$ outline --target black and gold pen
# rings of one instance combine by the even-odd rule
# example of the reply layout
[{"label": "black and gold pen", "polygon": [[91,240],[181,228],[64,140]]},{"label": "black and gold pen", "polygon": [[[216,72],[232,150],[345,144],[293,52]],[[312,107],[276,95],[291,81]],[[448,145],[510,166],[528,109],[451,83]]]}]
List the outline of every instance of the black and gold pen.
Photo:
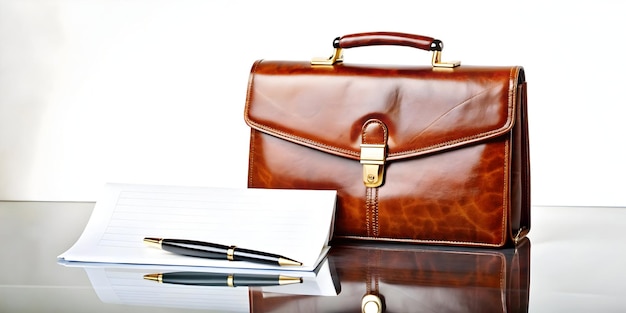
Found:
[{"label": "black and gold pen", "polygon": [[267,275],[245,274],[231,274],[217,273],[195,272],[184,272],[157,273],[144,275],[144,279],[160,282],[158,283],[204,286],[226,286],[230,287],[245,286],[275,286],[302,283],[302,278],[298,277],[293,277],[281,275]]},{"label": "black and gold pen", "polygon": [[180,239],[168,239],[147,237],[143,239],[145,243],[159,248],[166,251],[182,255],[206,258],[227,260],[232,261],[245,261],[270,264],[284,266],[301,266],[302,263],[283,256],[264,252],[247,249],[200,241]]}]

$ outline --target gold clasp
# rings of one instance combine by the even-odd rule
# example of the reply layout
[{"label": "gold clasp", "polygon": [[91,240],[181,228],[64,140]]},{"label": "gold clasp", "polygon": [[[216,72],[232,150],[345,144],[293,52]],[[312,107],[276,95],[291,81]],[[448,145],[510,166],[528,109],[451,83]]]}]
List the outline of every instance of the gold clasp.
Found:
[{"label": "gold clasp", "polygon": [[324,65],[328,66],[333,65],[336,63],[344,61],[343,60],[342,49],[340,48],[335,48],[331,57],[327,58],[314,58],[311,60],[311,64],[314,65]]},{"label": "gold clasp", "polygon": [[379,187],[383,182],[384,167],[386,150],[385,152],[385,145],[379,144],[361,144],[360,163],[363,164],[363,181],[366,187]]},{"label": "gold clasp", "polygon": [[453,68],[459,66],[461,62],[459,61],[454,61],[442,62],[441,59],[441,51],[437,50],[436,49],[433,53],[431,62],[433,67]]}]

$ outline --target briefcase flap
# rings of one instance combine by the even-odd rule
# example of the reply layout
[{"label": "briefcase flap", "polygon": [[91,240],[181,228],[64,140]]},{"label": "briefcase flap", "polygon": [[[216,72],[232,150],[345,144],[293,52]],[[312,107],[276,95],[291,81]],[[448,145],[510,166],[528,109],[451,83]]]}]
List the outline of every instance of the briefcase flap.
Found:
[{"label": "briefcase flap", "polygon": [[512,128],[514,121],[518,76],[523,75],[521,67],[488,67],[464,66],[448,69],[442,69],[420,66],[408,66],[402,67],[338,64],[331,66],[316,66],[306,62],[260,60],[253,65],[249,82],[245,112],[245,121],[252,128],[286,140],[346,158],[359,159],[362,127],[368,119],[378,119],[386,125],[388,130],[388,148],[387,160],[407,158],[473,143],[505,134]]}]

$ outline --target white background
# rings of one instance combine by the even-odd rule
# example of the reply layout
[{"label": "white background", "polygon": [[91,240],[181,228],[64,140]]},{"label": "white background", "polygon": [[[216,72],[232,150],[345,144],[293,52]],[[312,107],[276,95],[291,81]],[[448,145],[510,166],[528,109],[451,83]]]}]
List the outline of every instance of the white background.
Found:
[{"label": "white background", "polygon": [[[527,71],[531,138],[533,204],[568,205],[626,206],[623,179],[626,175],[623,114],[626,64],[624,43],[625,7],[618,1],[323,1],[93,0],[0,0],[0,200],[46,200],[95,201],[104,182],[246,187],[248,128],[242,119],[248,73],[253,62],[259,58],[305,60],[315,56],[330,56],[332,38],[354,32],[393,31],[421,34],[441,39],[446,44],[442,58],[477,65],[523,65]],[[419,50],[393,47],[370,47],[345,51],[346,62],[429,64],[430,54]]]}]

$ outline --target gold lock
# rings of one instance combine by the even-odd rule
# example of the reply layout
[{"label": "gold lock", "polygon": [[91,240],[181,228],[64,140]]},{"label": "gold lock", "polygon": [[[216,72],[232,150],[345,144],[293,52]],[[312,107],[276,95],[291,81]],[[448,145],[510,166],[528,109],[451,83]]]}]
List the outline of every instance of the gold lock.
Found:
[{"label": "gold lock", "polygon": [[378,187],[382,185],[384,173],[384,166],[386,154],[386,146],[383,144],[361,144],[360,163],[363,164],[363,181],[366,187]]}]

